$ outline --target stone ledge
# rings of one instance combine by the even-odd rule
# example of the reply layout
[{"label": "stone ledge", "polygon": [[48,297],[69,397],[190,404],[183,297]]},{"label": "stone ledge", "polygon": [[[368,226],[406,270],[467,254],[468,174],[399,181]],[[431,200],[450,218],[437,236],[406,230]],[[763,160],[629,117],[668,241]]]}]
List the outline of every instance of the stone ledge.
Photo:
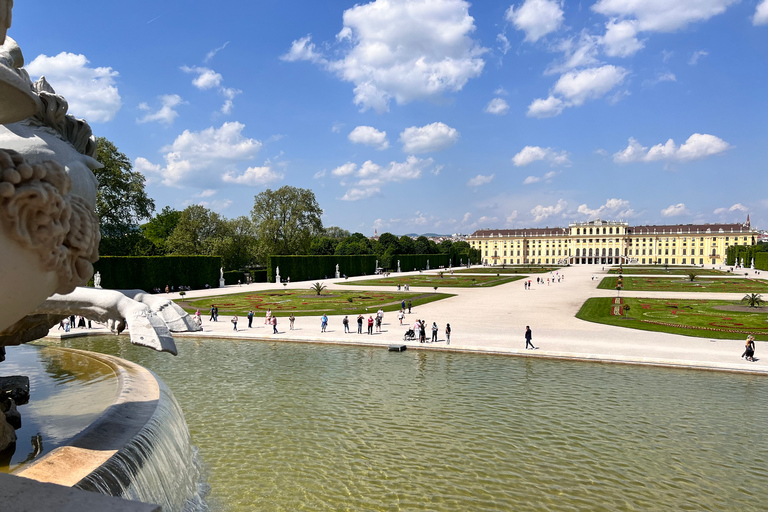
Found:
[{"label": "stone ledge", "polygon": [[0,507],[4,510],[16,512],[34,512],[45,511],[68,512],[161,512],[161,506],[125,500],[54,484],[40,482],[16,476],[0,473]]}]

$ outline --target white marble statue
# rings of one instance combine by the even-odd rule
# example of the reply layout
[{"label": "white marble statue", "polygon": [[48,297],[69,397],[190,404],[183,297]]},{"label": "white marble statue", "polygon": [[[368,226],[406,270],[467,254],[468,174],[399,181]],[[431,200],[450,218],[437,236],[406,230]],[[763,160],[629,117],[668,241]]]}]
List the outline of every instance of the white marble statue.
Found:
[{"label": "white marble statue", "polygon": [[426,264],[426,270],[430,270],[430,266],[429,259],[427,259]]},{"label": "white marble statue", "polygon": [[276,274],[275,281],[276,283],[280,283],[281,281],[280,277],[280,273],[279,266],[277,266],[276,269]]},{"label": "white marble statue", "polygon": [[397,260],[397,271],[398,273],[402,271],[401,270],[400,260]]},{"label": "white marble statue", "polygon": [[101,289],[101,275],[98,271],[94,274],[93,278],[94,282],[94,288]]},{"label": "white marble statue", "polygon": [[200,330],[185,319],[178,323],[179,311],[133,292],[127,293],[84,287],[93,275],[93,264],[98,258],[100,232],[95,211],[97,182],[92,170],[101,167],[96,160],[96,142],[87,123],[67,114],[68,103],[42,78],[33,84],[23,67],[24,60],[18,45],[4,34],[10,25],[12,0],[0,0],[0,124],[0,207],[0,347],[22,343],[41,337],[62,318],[74,314],[81,314],[94,320],[110,321],[118,331],[128,323],[132,342],[175,353],[175,347],[169,333],[182,323],[189,330]]},{"label": "white marble statue", "polygon": [[335,278],[337,278],[337,279],[341,277],[340,272],[339,264],[337,263],[335,267]]}]

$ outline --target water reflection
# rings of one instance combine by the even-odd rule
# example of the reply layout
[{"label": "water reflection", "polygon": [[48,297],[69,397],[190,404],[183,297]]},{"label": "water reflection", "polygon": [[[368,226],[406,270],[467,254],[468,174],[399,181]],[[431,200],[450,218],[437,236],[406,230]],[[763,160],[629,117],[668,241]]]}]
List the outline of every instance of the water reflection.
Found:
[{"label": "water reflection", "polygon": [[117,381],[113,370],[107,365],[90,357],[51,347],[41,347],[30,345],[23,345],[16,347],[7,347],[6,361],[0,364],[0,371],[4,375],[27,375],[30,380],[30,403],[19,407],[22,418],[22,427],[16,431],[18,439],[17,444],[0,454],[0,471],[5,472],[11,471],[67,442],[91,423],[113,402],[117,394]]},{"label": "water reflection", "polygon": [[768,379],[756,376],[421,351],[395,353],[367,348],[223,340],[178,340],[179,357],[173,358],[110,339],[71,339],[71,346],[116,353],[154,370],[167,383],[183,407],[192,437],[209,469],[212,508],[231,511],[260,510],[487,511],[594,510],[765,510],[759,491],[768,487],[768,439],[766,435]]}]

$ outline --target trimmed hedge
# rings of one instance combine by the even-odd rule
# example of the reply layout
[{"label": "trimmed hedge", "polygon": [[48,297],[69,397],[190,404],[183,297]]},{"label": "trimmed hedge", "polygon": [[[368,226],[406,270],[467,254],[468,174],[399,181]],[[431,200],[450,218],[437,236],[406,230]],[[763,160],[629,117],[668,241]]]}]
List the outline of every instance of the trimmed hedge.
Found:
[{"label": "trimmed hedge", "polygon": [[397,261],[400,260],[400,269],[404,272],[416,270],[425,270],[427,265],[427,260],[431,269],[436,269],[441,266],[448,267],[450,262],[450,256],[447,254],[397,254],[392,256],[392,270],[397,270]]},{"label": "trimmed hedge", "polygon": [[279,267],[281,280],[285,280],[290,277],[292,282],[335,277],[336,264],[339,265],[340,274],[349,276],[370,275],[375,274],[375,263],[378,258],[374,255],[317,255],[303,256],[276,255],[268,257],[267,282],[275,282],[275,270]]},{"label": "trimmed hedge", "polygon": [[207,284],[214,288],[218,286],[221,264],[221,256],[102,256],[94,265],[95,270],[101,273],[101,287],[109,289],[140,289],[151,292],[154,288],[164,289],[166,285],[181,286],[188,286],[194,289],[202,289]]},{"label": "trimmed hedge", "polygon": [[246,272],[242,271],[225,271],[224,273],[225,285],[233,285],[238,284],[238,280],[243,284],[247,282],[246,279]]},{"label": "trimmed hedge", "polygon": [[758,252],[755,257],[755,268],[759,270],[768,270],[768,252]]},{"label": "trimmed hedge", "polygon": [[261,269],[259,270],[252,270],[250,271],[252,282],[257,283],[263,283],[267,282],[267,269]]}]

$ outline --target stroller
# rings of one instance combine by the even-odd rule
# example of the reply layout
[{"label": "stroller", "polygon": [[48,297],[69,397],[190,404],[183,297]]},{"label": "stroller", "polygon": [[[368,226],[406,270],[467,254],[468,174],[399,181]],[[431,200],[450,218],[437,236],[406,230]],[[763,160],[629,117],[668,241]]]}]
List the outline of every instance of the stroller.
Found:
[{"label": "stroller", "polygon": [[405,341],[411,341],[415,340],[416,336],[414,330],[412,329],[408,329],[405,333],[403,339]]}]

